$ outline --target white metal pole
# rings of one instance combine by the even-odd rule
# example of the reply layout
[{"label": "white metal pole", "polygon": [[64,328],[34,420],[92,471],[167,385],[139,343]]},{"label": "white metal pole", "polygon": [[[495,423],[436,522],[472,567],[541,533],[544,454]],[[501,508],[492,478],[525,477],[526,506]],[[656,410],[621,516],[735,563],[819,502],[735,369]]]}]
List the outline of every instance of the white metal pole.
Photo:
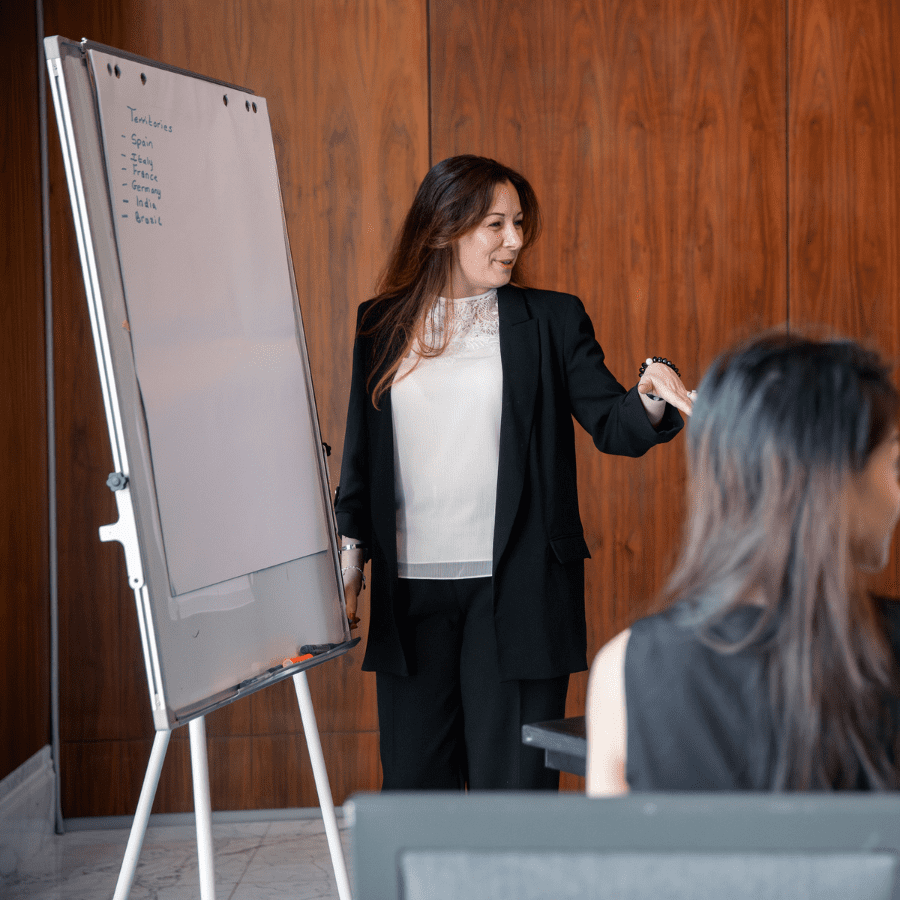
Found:
[{"label": "white metal pole", "polygon": [[168,744],[171,734],[170,730],[156,731],[156,733],[135,816],[128,841],[113,900],[127,900],[132,886],[139,857]]},{"label": "white metal pole", "polygon": [[201,900],[215,900],[215,885],[214,862],[211,822],[211,807],[205,722],[205,718],[201,716],[189,721],[194,802],[197,838]]},{"label": "white metal pole", "polygon": [[340,900],[351,900],[350,885],[334,808],[333,798],[326,768],[306,673],[302,671],[293,676],[306,739],[319,799]]}]

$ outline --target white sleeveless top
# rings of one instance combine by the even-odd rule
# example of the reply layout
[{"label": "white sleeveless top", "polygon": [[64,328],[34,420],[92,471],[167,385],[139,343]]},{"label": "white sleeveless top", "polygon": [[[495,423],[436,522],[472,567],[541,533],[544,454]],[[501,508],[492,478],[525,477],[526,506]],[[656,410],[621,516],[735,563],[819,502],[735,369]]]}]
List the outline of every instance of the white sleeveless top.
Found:
[{"label": "white sleeveless top", "polygon": [[[425,333],[426,346],[448,326],[454,330],[444,353],[434,358],[421,357],[415,348],[402,362],[390,390],[393,421],[398,564],[400,578],[447,579],[491,576],[502,395],[502,373],[499,338],[499,320],[496,289],[480,296],[449,301],[441,297]],[[445,322],[448,308],[452,310],[451,322]]]}]

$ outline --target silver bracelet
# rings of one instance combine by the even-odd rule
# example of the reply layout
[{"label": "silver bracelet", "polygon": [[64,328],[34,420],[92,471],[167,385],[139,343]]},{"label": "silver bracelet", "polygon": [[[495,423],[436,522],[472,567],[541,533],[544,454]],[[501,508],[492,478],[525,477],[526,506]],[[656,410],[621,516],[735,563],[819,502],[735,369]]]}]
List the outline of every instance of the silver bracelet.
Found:
[{"label": "silver bracelet", "polygon": [[345,544],[340,547],[340,552],[347,551],[357,549],[364,549],[366,545],[360,541],[355,543]]},{"label": "silver bracelet", "polygon": [[360,573],[362,580],[362,584],[361,589],[365,590],[366,584],[366,580],[365,575],[362,568],[358,566],[354,565],[350,565],[342,568],[341,571],[342,577],[346,571],[350,569],[355,569]]}]

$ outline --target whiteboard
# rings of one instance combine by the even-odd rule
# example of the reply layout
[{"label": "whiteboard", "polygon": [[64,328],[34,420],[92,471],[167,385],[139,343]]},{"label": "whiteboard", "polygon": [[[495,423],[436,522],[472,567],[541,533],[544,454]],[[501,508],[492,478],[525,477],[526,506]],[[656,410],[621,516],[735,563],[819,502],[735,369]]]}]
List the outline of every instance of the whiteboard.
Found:
[{"label": "whiteboard", "polygon": [[330,658],[351,646],[343,599],[336,534],[298,299],[288,243],[266,101],[252,92],[85,41],[77,44],[56,36],[45,43],[115,465],[124,485],[115,492],[120,520],[100,534],[122,542],[135,595],[156,728],[169,728],[295,672],[279,666],[306,644],[328,649],[313,662]]}]

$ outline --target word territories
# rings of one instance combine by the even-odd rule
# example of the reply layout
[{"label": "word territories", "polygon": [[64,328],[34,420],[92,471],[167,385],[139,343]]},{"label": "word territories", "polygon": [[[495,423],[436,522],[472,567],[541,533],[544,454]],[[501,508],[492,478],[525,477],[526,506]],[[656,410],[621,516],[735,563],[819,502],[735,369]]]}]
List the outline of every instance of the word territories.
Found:
[{"label": "word territories", "polygon": [[122,200],[121,218],[132,220],[140,226],[163,227],[162,185],[159,172],[155,164],[155,150],[154,141],[164,140],[166,134],[172,133],[172,126],[128,105],[130,122],[135,130],[121,135],[125,150],[120,153],[122,186],[126,190]]}]

